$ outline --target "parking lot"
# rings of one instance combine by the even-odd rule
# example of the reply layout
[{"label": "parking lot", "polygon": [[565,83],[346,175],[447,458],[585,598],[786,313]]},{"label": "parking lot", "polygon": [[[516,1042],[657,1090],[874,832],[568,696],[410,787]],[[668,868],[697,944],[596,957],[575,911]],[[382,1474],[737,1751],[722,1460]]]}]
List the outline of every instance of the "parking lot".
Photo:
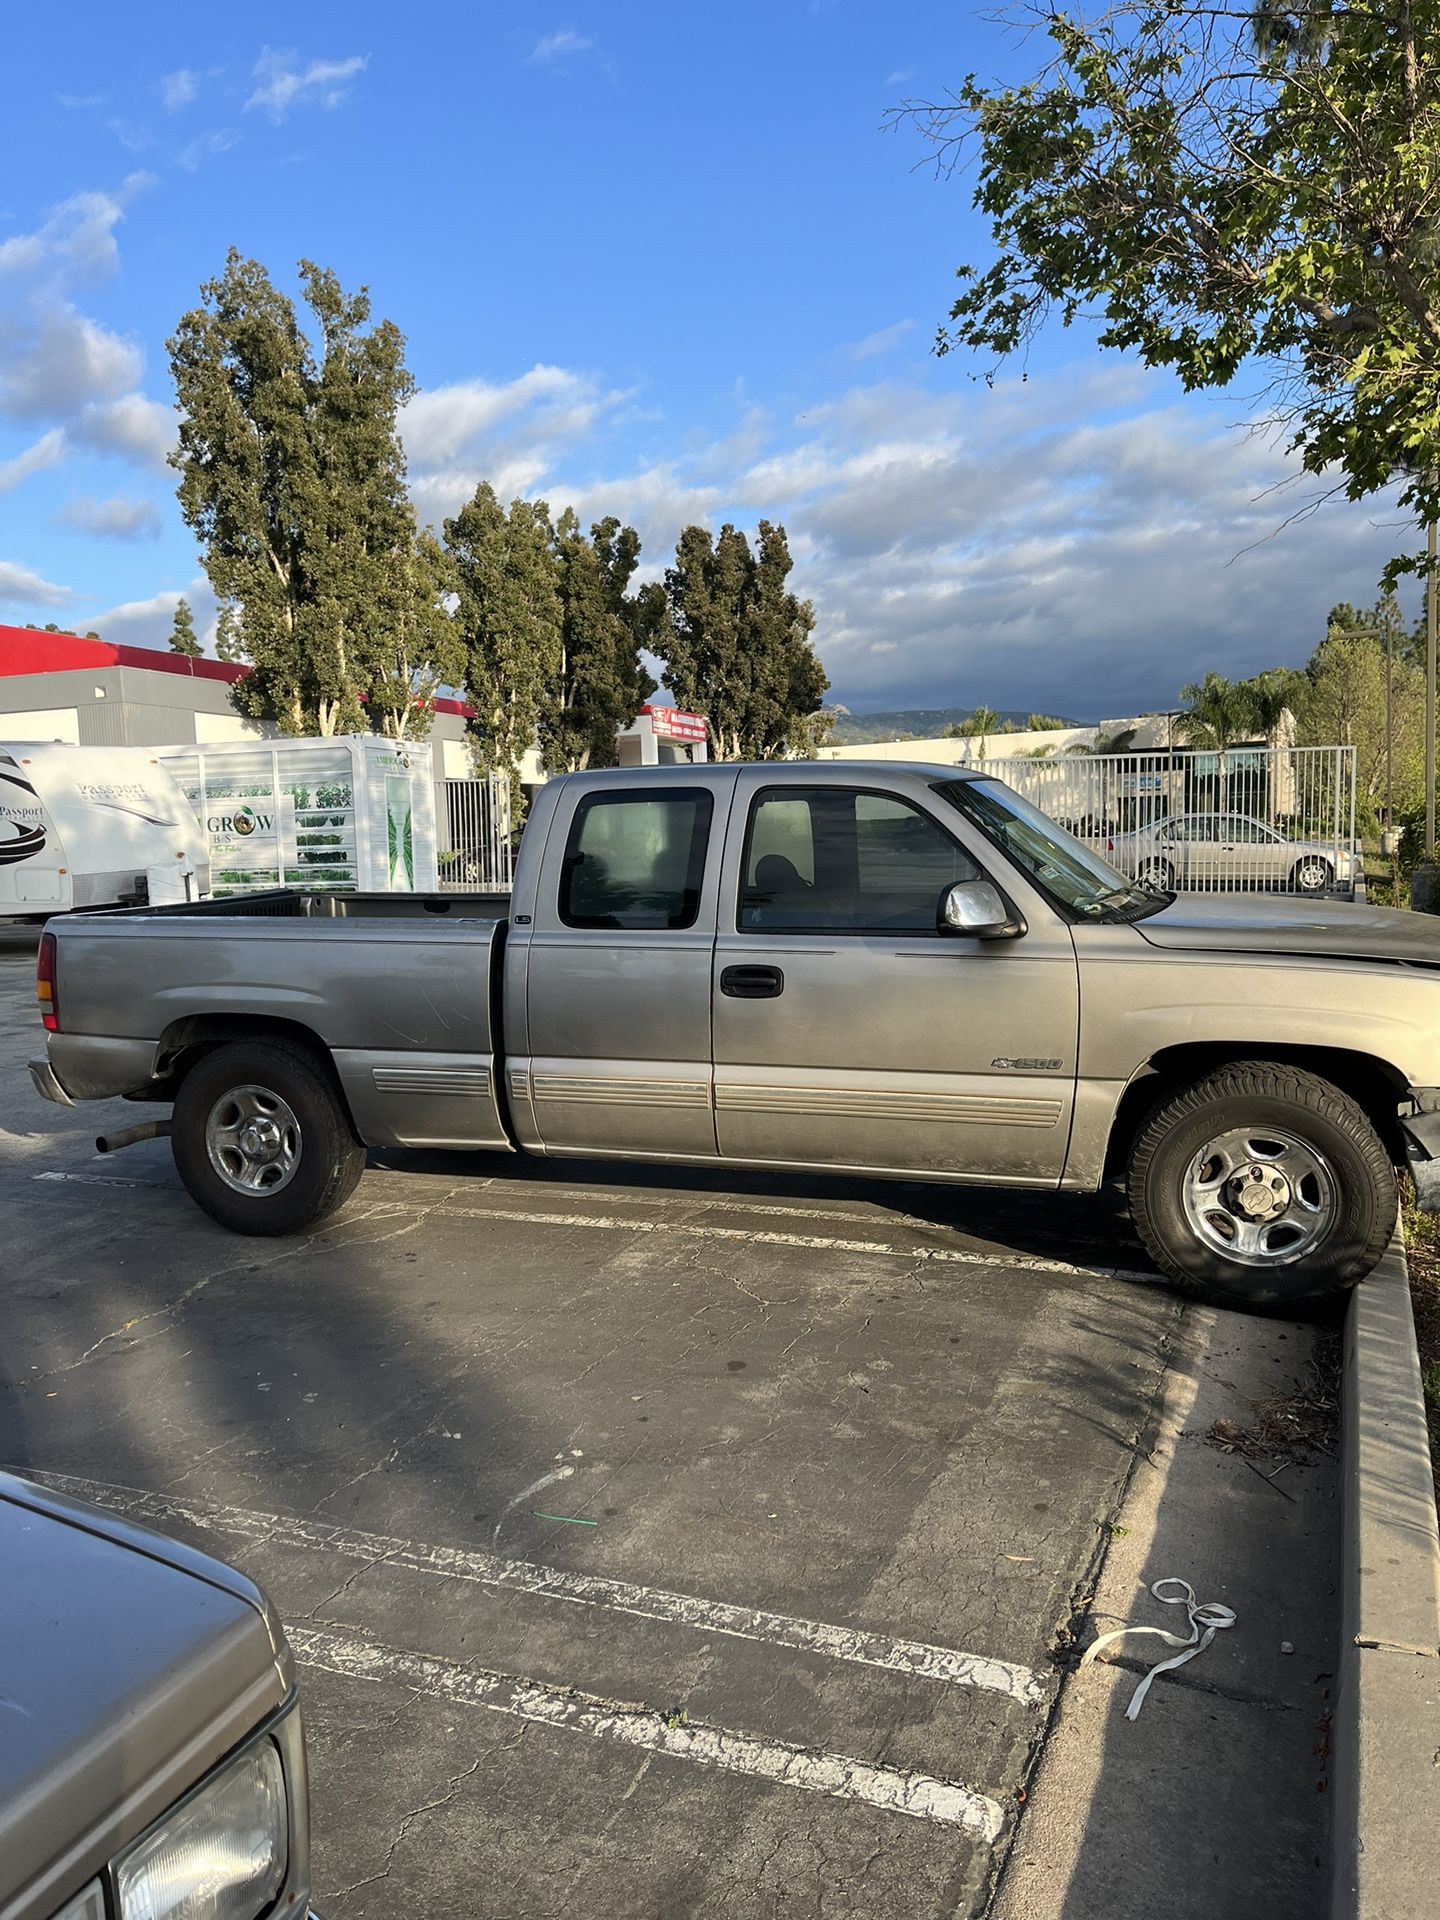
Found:
[{"label": "parking lot", "polygon": [[[291,1632],[310,1737],[316,1829],[315,1902],[322,1915],[969,1915],[1009,1898],[1016,1913],[1304,1916],[1319,1910],[1325,1806],[1315,1754],[1333,1627],[1334,1478],[1322,1455],[1283,1477],[1205,1442],[1209,1402],[1249,1406],[1254,1379],[1279,1392],[1306,1374],[1316,1328],[1191,1310],[1149,1276],[1118,1203],[688,1172],[669,1175],[481,1157],[377,1156],[340,1220],[303,1241],[230,1237],[192,1208],[159,1141],[100,1160],[92,1136],[134,1108],[49,1108],[31,1093],[22,1065],[39,1048],[26,947],[0,951],[0,1204],[5,1218],[6,1339],[0,1353],[0,1460],[219,1552],[266,1585]],[[1119,1717],[1145,1654],[1073,1679],[1072,1641],[1092,1603],[1126,1608],[1140,1579],[1211,1572],[1242,1619],[1202,1661],[1158,1683],[1136,1724]],[[1048,1766],[1065,1791],[1018,1818]],[[1190,1370],[1191,1403],[1173,1401],[1178,1355]],[[1145,1897],[1115,1892],[1138,1869]]]}]

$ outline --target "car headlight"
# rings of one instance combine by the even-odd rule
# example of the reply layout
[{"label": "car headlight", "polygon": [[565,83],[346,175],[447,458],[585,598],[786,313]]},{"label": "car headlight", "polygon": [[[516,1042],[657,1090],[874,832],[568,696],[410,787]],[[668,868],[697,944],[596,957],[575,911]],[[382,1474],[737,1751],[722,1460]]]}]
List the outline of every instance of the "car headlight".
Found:
[{"label": "car headlight", "polygon": [[120,1920],[254,1920],[280,1893],[286,1874],[288,1822],[284,1776],[278,1749],[268,1739],[260,1741],[163,1821],[116,1864]]}]

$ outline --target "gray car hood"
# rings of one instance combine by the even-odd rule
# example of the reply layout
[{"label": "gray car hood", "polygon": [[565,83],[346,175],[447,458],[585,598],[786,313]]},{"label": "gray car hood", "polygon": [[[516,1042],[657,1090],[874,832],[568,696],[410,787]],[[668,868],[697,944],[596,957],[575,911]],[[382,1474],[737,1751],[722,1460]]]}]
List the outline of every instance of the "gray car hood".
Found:
[{"label": "gray car hood", "polygon": [[1165,909],[1137,923],[1136,930],[1155,947],[1173,950],[1201,950],[1339,958],[1440,968],[1440,919],[1428,915],[1347,902],[1254,895],[1181,894]]},{"label": "gray car hood", "polygon": [[200,1553],[15,1477],[0,1473],[0,1583],[3,1587],[3,1630],[0,1634],[0,1915],[53,1912],[69,1894],[286,1698],[289,1682],[265,1600],[243,1576]]}]

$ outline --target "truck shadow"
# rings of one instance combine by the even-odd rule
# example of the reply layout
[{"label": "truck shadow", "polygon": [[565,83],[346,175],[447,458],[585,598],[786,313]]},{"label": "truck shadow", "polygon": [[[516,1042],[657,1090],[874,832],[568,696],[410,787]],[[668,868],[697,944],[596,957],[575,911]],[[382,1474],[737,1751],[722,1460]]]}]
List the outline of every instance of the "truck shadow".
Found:
[{"label": "truck shadow", "polygon": [[[874,1207],[876,1227],[906,1220],[992,1242],[1020,1254],[1149,1274],[1155,1272],[1133,1229],[1120,1185],[1114,1184],[1093,1195],[997,1189],[855,1175],[748,1170],[722,1166],[665,1166],[599,1159],[546,1160],[520,1155],[371,1149],[371,1168],[430,1175],[455,1181],[456,1173],[533,1188],[539,1196],[546,1187],[577,1188],[619,1189],[638,1201],[649,1195],[662,1200],[719,1198],[818,1208]],[[824,1221],[816,1221],[814,1231],[824,1233]]]}]

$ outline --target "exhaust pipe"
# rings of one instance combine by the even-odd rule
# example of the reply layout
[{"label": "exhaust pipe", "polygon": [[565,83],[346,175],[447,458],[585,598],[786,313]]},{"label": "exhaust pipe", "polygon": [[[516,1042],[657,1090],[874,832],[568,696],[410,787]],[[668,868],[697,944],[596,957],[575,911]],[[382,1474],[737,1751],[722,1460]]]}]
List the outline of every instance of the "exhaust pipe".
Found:
[{"label": "exhaust pipe", "polygon": [[172,1119],[166,1119],[138,1124],[111,1134],[98,1136],[95,1141],[96,1151],[101,1154],[108,1154],[149,1139],[169,1137],[172,1131]]}]

